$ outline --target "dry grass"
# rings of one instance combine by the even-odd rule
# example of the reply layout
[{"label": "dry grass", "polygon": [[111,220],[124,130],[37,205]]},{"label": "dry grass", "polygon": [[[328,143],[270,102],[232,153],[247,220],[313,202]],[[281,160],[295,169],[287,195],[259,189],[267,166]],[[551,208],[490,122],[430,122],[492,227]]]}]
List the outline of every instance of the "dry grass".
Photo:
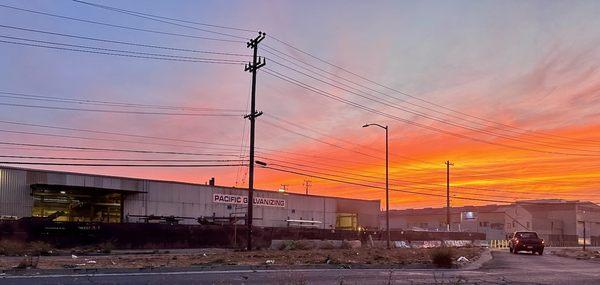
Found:
[{"label": "dry grass", "polygon": [[[247,252],[222,249],[209,249],[198,252],[178,254],[173,253],[165,254],[113,255],[95,256],[80,256],[76,259],[66,256],[41,257],[37,268],[70,268],[74,267],[83,268],[127,268],[160,267],[216,266],[231,265],[265,265],[266,260],[274,260],[274,265],[328,264],[338,264],[342,266],[350,266],[356,264],[368,264],[386,266],[402,266],[412,264],[432,265],[431,252],[435,249],[378,249],[361,248],[357,249],[338,249],[326,250],[322,249],[308,250],[291,250],[287,251],[273,250],[266,250]],[[482,250],[478,248],[460,248],[455,250],[456,256],[464,256],[471,260],[477,259]],[[0,257],[0,268],[8,268],[13,267],[18,263],[15,259]]]},{"label": "dry grass", "polygon": [[53,247],[48,243],[36,241],[37,242],[26,243],[22,241],[10,240],[0,240],[0,255],[11,256],[36,255],[52,255],[55,251]]}]

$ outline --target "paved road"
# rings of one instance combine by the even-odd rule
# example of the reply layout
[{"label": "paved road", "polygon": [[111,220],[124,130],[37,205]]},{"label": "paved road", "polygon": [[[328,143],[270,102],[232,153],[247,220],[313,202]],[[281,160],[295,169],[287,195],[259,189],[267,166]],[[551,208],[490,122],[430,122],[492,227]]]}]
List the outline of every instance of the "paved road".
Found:
[{"label": "paved road", "polygon": [[203,271],[159,272],[113,273],[86,275],[29,276],[25,277],[9,276],[0,279],[0,284],[186,284],[600,284],[600,264],[548,255],[543,256],[524,254],[513,255],[505,251],[494,251],[492,260],[483,265],[482,269],[474,270],[422,270],[338,269],[271,270]]}]

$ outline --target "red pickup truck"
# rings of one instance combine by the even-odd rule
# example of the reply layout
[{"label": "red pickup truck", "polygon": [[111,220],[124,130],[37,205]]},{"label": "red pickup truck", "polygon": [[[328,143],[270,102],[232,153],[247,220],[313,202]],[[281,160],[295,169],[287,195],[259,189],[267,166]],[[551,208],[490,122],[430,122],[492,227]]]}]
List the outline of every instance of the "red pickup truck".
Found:
[{"label": "red pickup truck", "polygon": [[519,231],[514,233],[509,241],[509,248],[510,252],[516,254],[520,251],[531,251],[532,254],[537,252],[540,255],[542,255],[544,250],[545,245],[544,240],[539,238],[536,232],[526,231]]}]

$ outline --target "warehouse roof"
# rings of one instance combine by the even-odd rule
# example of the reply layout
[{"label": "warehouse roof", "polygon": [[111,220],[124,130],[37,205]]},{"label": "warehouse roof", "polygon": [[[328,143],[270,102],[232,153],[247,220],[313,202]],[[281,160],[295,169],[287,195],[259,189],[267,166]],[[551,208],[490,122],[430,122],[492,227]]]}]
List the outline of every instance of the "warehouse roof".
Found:
[{"label": "warehouse roof", "polygon": [[[42,172],[62,174],[79,175],[95,177],[99,177],[117,179],[122,179],[138,181],[146,181],[166,183],[179,184],[198,186],[214,187],[224,189],[232,189],[243,190],[247,188],[242,188],[226,186],[212,185],[188,182],[176,181],[153,179],[141,178],[129,177],[106,175],[86,173],[76,172],[62,171],[17,167],[2,165],[0,165],[0,169],[10,169],[37,172]],[[369,200],[365,199],[349,198],[329,196],[325,196],[309,194],[310,195],[290,192],[285,193],[289,195],[306,197],[307,196],[311,197],[330,198],[349,200],[372,202],[380,203],[380,200]],[[276,192],[273,190],[254,189],[255,191],[264,192]]]}]

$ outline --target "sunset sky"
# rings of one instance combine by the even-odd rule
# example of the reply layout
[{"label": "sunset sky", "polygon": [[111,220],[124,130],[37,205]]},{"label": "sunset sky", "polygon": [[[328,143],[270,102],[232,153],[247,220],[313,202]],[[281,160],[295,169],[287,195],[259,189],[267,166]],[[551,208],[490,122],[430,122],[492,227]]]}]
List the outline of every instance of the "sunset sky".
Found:
[{"label": "sunset sky", "polygon": [[[0,4],[91,21],[110,23],[113,27],[0,7],[0,144],[0,156],[50,156],[72,158],[179,159],[239,159],[247,153],[249,123],[242,117],[248,108],[251,77],[242,64],[215,64],[149,59],[72,51],[86,48],[62,45],[62,50],[39,47],[60,43],[116,50],[247,61],[251,52],[243,40],[256,37],[258,29],[267,33],[258,53],[267,58],[267,65],[258,72],[257,109],[265,113],[257,119],[257,159],[271,166],[305,175],[260,168],[256,169],[256,188],[275,190],[286,183],[289,192],[304,192],[304,180],[311,179],[310,194],[383,200],[385,183],[385,139],[383,129],[360,127],[366,123],[389,125],[391,207],[396,209],[445,206],[446,160],[451,162],[452,205],[488,204],[527,199],[558,198],[600,201],[600,5],[598,1],[177,1],[90,1],[101,4],[175,19],[236,28],[228,29],[185,22],[151,20],[70,1],[8,1]],[[218,185],[247,187],[247,167],[195,168],[168,168],[21,166],[26,167],[202,183],[214,176]],[[150,154],[50,148],[7,143],[218,154],[209,158],[179,154]],[[8,93],[111,102],[184,107],[189,109],[158,109],[97,104],[61,100],[45,101]],[[22,28],[139,44],[134,46],[26,31]],[[228,109],[213,112],[236,116],[195,116],[190,108]],[[271,75],[276,72],[319,90],[314,92]],[[151,48],[140,45],[229,53],[222,55]],[[134,111],[139,113],[112,113],[75,109]],[[1,161],[50,161],[4,157]],[[163,32],[156,33],[120,28],[116,25]],[[198,37],[220,38],[230,41],[205,40]],[[130,135],[102,134],[81,129]],[[350,101],[354,106],[337,101],[331,97]],[[357,108],[357,104],[375,112]]]}]

